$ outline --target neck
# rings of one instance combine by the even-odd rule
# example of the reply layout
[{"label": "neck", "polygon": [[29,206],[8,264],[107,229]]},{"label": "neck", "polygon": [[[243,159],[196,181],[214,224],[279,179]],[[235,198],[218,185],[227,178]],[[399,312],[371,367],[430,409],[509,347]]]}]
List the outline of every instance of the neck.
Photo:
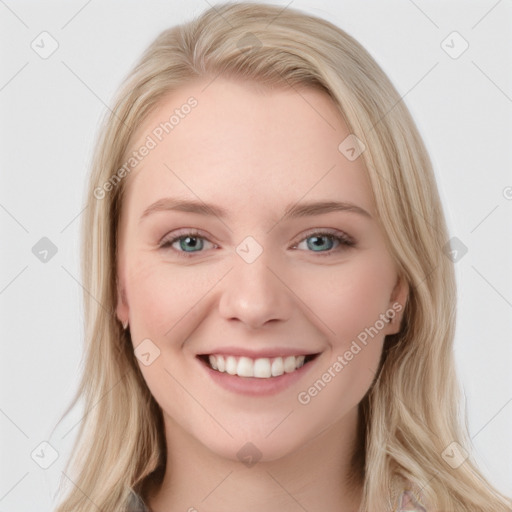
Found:
[{"label": "neck", "polygon": [[168,450],[166,471],[161,487],[149,495],[146,501],[153,512],[180,510],[192,512],[205,512],[213,510],[257,512],[264,510],[268,512],[284,512],[300,510],[321,510],[325,512],[357,512],[361,499],[361,486],[354,477],[351,463],[357,440],[357,429],[358,411],[356,407],[348,414],[292,453],[274,461],[260,461],[250,467],[239,462],[218,456],[174,423],[171,418],[165,416],[166,433]]}]

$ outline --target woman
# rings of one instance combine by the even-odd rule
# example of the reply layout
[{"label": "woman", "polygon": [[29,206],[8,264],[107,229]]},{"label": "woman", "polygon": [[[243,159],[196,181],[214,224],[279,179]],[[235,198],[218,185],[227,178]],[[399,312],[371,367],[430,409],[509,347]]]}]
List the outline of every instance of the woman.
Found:
[{"label": "woman", "polygon": [[456,298],[453,264],[443,251],[448,235],[429,158],[409,113],[387,77],[361,45],[334,25],[288,8],[240,3],[213,7],[196,20],[163,32],[145,53],[122,88],[101,133],[89,186],[90,202],[83,228],[86,341],[86,365],[76,399],[84,397],[87,412],[78,436],[72,489],[57,511],[200,510],[454,511],[511,510],[512,502],[487,483],[468,455],[469,440],[458,414],[458,396],[452,348]]}]

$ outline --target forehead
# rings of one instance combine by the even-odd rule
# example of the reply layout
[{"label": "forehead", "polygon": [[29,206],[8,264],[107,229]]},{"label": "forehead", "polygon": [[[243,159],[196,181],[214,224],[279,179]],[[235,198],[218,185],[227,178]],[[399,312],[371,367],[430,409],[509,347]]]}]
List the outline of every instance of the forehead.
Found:
[{"label": "forehead", "polygon": [[144,146],[150,147],[127,179],[126,206],[140,213],[150,203],[166,196],[180,196],[221,205],[236,212],[259,207],[259,211],[279,210],[279,205],[302,200],[348,200],[372,211],[371,192],[362,157],[350,161],[338,148],[350,133],[334,103],[326,93],[315,89],[266,88],[247,82],[218,78],[211,81],[197,81],[173,92],[164,97],[138,130],[129,152],[138,151]]}]

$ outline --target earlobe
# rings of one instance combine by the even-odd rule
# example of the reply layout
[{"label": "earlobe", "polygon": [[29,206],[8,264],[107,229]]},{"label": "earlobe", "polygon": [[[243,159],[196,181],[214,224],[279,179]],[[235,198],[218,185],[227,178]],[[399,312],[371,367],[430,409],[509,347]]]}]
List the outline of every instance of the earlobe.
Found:
[{"label": "earlobe", "polygon": [[128,327],[129,317],[129,310],[126,298],[126,294],[123,286],[118,282],[117,287],[117,297],[116,314],[118,319],[121,323],[123,325],[123,329],[126,329]]},{"label": "earlobe", "polygon": [[390,300],[391,304],[396,303],[400,303],[404,310],[406,305],[409,293],[409,285],[407,281],[404,276],[399,276],[396,283],[391,296]]},{"label": "earlobe", "polygon": [[407,281],[403,276],[399,276],[390,297],[389,307],[395,314],[390,317],[388,334],[395,334],[400,332],[402,319],[409,294],[409,285]]}]

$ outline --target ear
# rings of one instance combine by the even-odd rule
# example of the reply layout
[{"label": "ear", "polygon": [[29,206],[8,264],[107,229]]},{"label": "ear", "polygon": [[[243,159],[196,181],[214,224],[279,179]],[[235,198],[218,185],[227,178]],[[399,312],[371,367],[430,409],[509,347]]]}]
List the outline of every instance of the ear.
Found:
[{"label": "ear", "polygon": [[129,323],[129,308],[128,303],[126,298],[126,294],[124,284],[118,277],[116,281],[117,281],[117,296],[116,313],[117,317],[123,326]]},{"label": "ear", "polygon": [[116,252],[115,270],[116,280],[116,292],[117,296],[116,309],[116,316],[123,326],[124,329],[129,323],[129,309],[126,291],[125,279],[126,271],[126,266],[124,246],[124,223],[123,218],[119,218],[118,221],[119,222],[117,239],[118,249]]},{"label": "ear", "polygon": [[387,326],[386,334],[395,334],[400,331],[402,319],[409,294],[409,285],[404,276],[399,276],[390,297],[389,305],[390,321]]}]

